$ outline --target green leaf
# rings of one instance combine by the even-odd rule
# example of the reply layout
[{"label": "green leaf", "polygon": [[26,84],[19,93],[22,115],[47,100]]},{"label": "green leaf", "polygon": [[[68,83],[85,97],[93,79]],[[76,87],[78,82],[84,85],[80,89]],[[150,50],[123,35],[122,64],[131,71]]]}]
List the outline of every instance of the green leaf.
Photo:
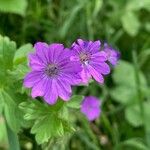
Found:
[{"label": "green leaf", "polygon": [[121,147],[119,148],[123,149],[124,146],[124,148],[127,147],[131,147],[136,149],[137,150],[148,150],[148,147],[143,143],[141,139],[137,138],[131,138],[133,139],[129,139],[125,141],[120,144]]},{"label": "green leaf", "polygon": [[20,150],[19,140],[18,137],[17,133],[16,133],[13,131],[11,129],[7,124],[7,121],[6,123],[7,135],[9,146],[9,150]]},{"label": "green leaf", "polygon": [[[113,88],[110,92],[110,94],[114,100],[120,103],[127,105],[132,104],[137,102],[137,99],[138,95],[136,86],[137,86],[136,82],[135,71],[134,66],[131,64],[125,61],[120,61],[118,65],[114,70],[113,75],[112,74],[113,79],[117,86],[118,87]],[[140,82],[141,87],[140,87],[142,94],[146,95],[148,96],[147,92],[148,86],[147,88],[147,83],[145,77],[142,72],[139,72]]]},{"label": "green leaf", "polygon": [[140,64],[140,66],[144,65],[150,58],[150,48],[144,50],[142,50],[138,58],[140,58],[138,60]]},{"label": "green leaf", "polygon": [[61,119],[60,119],[56,116],[52,114],[48,114],[50,115],[47,115],[43,117],[40,118],[42,119],[38,119],[33,126],[31,130],[31,133],[36,134],[36,139],[39,144],[46,142],[50,139],[50,137],[62,136],[64,133],[64,131]]},{"label": "green leaf", "polygon": [[[139,127],[139,126],[143,125],[143,119],[141,115],[141,111],[139,105],[140,104],[136,104],[132,106],[126,108],[125,113],[126,120],[133,126],[135,127]],[[149,133],[150,131],[150,116],[149,118],[150,114],[150,108],[149,110],[150,106],[150,101],[145,101],[147,102],[143,102],[144,112],[145,119],[144,120],[146,125],[146,129]]]},{"label": "green leaf", "polygon": [[6,145],[7,145],[7,136],[5,124],[4,118],[0,115],[0,132],[1,130],[0,135],[0,147]]},{"label": "green leaf", "polygon": [[135,88],[133,88],[126,86],[117,86],[117,87],[112,89],[110,92],[111,97],[116,101],[120,103],[125,105],[129,105],[137,102],[137,93]]},{"label": "green leaf", "polygon": [[147,133],[149,133],[150,136],[150,99],[148,102],[147,100],[144,104],[144,108],[145,118],[146,124],[145,122]]},{"label": "green leaf", "polygon": [[139,127],[139,126],[143,125],[142,117],[141,114],[140,109],[138,104],[137,104],[133,106],[128,107],[130,106],[128,106],[125,110],[125,117],[128,122],[133,126],[135,127]]},{"label": "green leaf", "polygon": [[137,11],[141,9],[145,9],[149,11],[150,11],[150,1],[148,0],[141,0],[143,1],[139,0],[129,0],[127,4],[126,9],[129,11]]},{"label": "green leaf", "polygon": [[9,80],[9,76],[8,71],[11,70],[12,70],[13,66],[13,60],[14,54],[16,50],[16,46],[15,42],[11,41],[10,41],[8,37],[2,37],[0,34],[0,69],[1,67],[0,76],[0,88],[7,84],[8,84],[12,83],[7,80]]},{"label": "green leaf", "polygon": [[21,102],[23,103],[19,104],[19,108],[25,112],[24,118],[26,119],[24,120],[34,120],[38,118],[40,116],[44,116],[46,115],[48,110],[48,106],[46,105],[42,106],[44,105],[38,101],[32,101],[34,102],[30,101],[32,102],[28,101],[30,102]]},{"label": "green leaf", "polygon": [[73,23],[75,19],[75,18],[78,14],[79,12],[83,7],[85,3],[83,2],[84,3],[80,3],[80,5],[75,6],[71,11],[71,13],[70,13],[68,18],[66,20],[62,26],[62,28],[60,30],[60,37],[64,38],[67,34],[69,30],[68,30]]},{"label": "green leaf", "polygon": [[14,54],[16,50],[16,43],[13,41],[9,41],[11,40],[7,37],[2,37],[0,34],[0,59],[2,59],[2,62],[5,69],[12,69],[13,63]]},{"label": "green leaf", "polygon": [[75,95],[73,96],[72,96],[70,100],[67,102],[67,106],[71,108],[76,108],[76,109],[80,108],[81,103],[84,97],[85,96],[79,95]]},{"label": "green leaf", "polygon": [[95,0],[95,6],[93,12],[93,17],[96,18],[98,14],[101,9],[103,4],[103,0]]},{"label": "green leaf", "polygon": [[19,105],[20,109],[22,109],[25,113],[25,114],[24,118],[29,121],[32,120],[34,120],[34,124],[31,130],[31,133],[35,134],[35,137],[38,144],[41,144],[48,141],[51,138],[58,137],[64,135],[65,133],[74,131],[74,130],[64,118],[61,110],[62,110],[64,106],[64,102],[60,101],[58,101],[55,105],[51,106],[47,105],[48,104],[43,104],[37,101],[33,101],[29,102],[24,102]]},{"label": "green leaf", "polygon": [[147,32],[150,32],[150,22],[146,22],[144,25],[145,28]]},{"label": "green leaf", "polygon": [[3,96],[2,95],[2,90],[0,88],[0,116],[2,114],[4,106]]},{"label": "green leaf", "polygon": [[26,63],[22,64],[20,64],[15,67],[14,66],[14,70],[8,73],[16,80],[16,81],[22,79],[24,79],[25,76],[30,70]]},{"label": "green leaf", "polygon": [[26,44],[22,46],[16,51],[13,62],[16,66],[17,65],[27,61],[28,54],[33,51],[33,48],[31,44]]},{"label": "green leaf", "polygon": [[131,36],[133,36],[133,37],[137,35],[140,27],[140,23],[136,14],[135,15],[132,11],[128,11],[126,12],[125,12],[121,19],[124,30]]},{"label": "green leaf", "polygon": [[[136,86],[135,73],[134,66],[128,62],[124,61],[121,61],[120,59],[119,63],[114,70],[113,74],[113,78],[114,82],[118,85],[123,85],[129,87],[135,88]],[[140,77],[141,86],[146,86],[147,82],[146,84],[146,80],[142,72],[141,71],[139,75]]]},{"label": "green leaf", "polygon": [[2,93],[3,101],[5,102],[4,107],[4,112],[7,123],[11,129],[13,131],[17,133],[19,131],[22,121],[22,114],[19,110],[17,106],[17,105],[9,94],[4,91],[2,91]]},{"label": "green leaf", "polygon": [[25,14],[25,13],[27,6],[27,0],[0,0],[0,11],[2,12],[13,13],[24,16]]}]

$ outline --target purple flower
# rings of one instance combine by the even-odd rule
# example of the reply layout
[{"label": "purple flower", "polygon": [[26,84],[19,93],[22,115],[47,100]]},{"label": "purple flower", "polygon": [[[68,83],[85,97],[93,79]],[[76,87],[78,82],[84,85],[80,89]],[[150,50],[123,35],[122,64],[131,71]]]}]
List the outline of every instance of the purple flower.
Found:
[{"label": "purple flower", "polygon": [[79,81],[79,77],[78,72],[80,72],[81,68],[79,63],[71,62],[70,59],[70,52],[68,49],[64,49],[64,46],[61,44],[54,43],[56,44],[47,45],[46,43],[45,43],[40,42],[36,43],[34,47],[36,51],[34,54],[30,54],[29,57],[29,67],[30,65],[32,71],[26,75],[26,76],[24,80],[24,86],[29,88],[33,87],[32,88],[31,96],[34,98],[38,96],[43,96],[45,101],[50,104],[55,104],[57,100],[58,96],[65,101],[69,100],[71,95],[72,90],[71,89],[71,85],[77,84]]},{"label": "purple flower", "polygon": [[108,61],[114,66],[117,65],[118,61],[120,57],[120,52],[115,50],[106,43],[104,45],[104,51],[106,52]]},{"label": "purple flower", "polygon": [[84,41],[80,39],[79,38],[75,44],[74,42],[71,48],[73,52],[73,56],[71,58],[72,61],[75,61],[80,63],[82,67],[82,71],[81,71],[80,75],[84,84],[87,84],[89,80],[92,77],[98,82],[102,84],[104,81],[104,79],[102,75],[106,75],[110,73],[110,68],[106,62],[104,61],[107,61],[107,54],[103,51],[99,51],[101,45],[100,41],[94,41],[96,42],[88,41]]},{"label": "purple flower", "polygon": [[89,121],[92,121],[98,118],[100,115],[101,110],[100,109],[100,100],[93,96],[88,96],[87,98],[86,96],[82,103],[81,108],[81,112],[87,117]]}]

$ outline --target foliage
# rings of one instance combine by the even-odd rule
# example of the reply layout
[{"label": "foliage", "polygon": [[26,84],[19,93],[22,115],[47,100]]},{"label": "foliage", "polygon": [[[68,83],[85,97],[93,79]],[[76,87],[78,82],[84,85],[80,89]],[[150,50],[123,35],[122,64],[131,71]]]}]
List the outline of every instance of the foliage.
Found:
[{"label": "foliage", "polygon": [[34,102],[24,102],[20,104],[20,108],[24,110],[26,114],[24,116],[26,120],[34,120],[34,123],[31,129],[31,133],[36,134],[36,139],[39,144],[46,142],[51,138],[64,135],[65,132],[69,132],[74,130],[73,129],[65,119],[64,121],[63,115],[59,116],[59,112],[62,107],[63,103],[60,102],[54,106],[43,105],[39,103],[41,102],[36,101]]},{"label": "foliage", "polygon": [[27,0],[0,0],[0,11],[5,12],[13,13],[18,14],[24,16],[25,14],[26,9],[27,5]]},{"label": "foliage", "polygon": [[[150,29],[149,13],[150,11],[150,0],[140,0],[92,0],[28,0],[0,0],[0,16],[1,20],[0,29],[0,118],[0,149],[8,149],[9,145],[7,138],[9,134],[9,128],[16,138],[18,133],[21,149],[53,149],[64,150],[71,149],[88,150],[105,149],[109,150],[118,149],[146,150],[150,149],[150,94],[150,41],[149,37]],[[95,40],[100,39],[109,42],[121,52],[121,60],[118,65],[114,70],[111,77],[106,77],[105,86],[96,85],[95,82],[91,82],[89,86],[85,87],[81,86],[73,88],[74,94],[68,103],[59,101],[55,106],[49,106],[42,101],[41,98],[31,99],[30,90],[25,89],[22,85],[24,76],[29,71],[27,58],[29,53],[32,53],[33,49],[32,45],[37,41],[45,41],[49,43],[56,42],[64,43],[68,48],[72,42],[79,37],[84,39]],[[102,99],[102,108],[101,117],[94,122],[89,123],[79,111],[81,103],[83,99],[83,95],[93,95]],[[137,54],[136,61],[134,60],[133,51]],[[31,147],[27,148],[28,143]]]}]

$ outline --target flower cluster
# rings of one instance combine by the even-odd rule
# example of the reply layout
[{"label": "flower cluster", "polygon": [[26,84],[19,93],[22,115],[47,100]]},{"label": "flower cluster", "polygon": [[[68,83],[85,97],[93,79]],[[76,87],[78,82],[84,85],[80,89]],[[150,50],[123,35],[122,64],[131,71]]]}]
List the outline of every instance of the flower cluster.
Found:
[{"label": "flower cluster", "polygon": [[[43,97],[46,102],[51,105],[56,103],[58,97],[65,101],[69,101],[72,91],[71,86],[81,84],[88,85],[89,80],[94,79],[99,83],[102,84],[104,83],[104,76],[110,73],[110,67],[108,64],[109,61],[114,67],[117,64],[120,53],[115,50],[111,48],[108,44],[104,44],[103,49],[101,49],[101,41],[86,41],[79,39],[75,42],[74,42],[70,48],[64,48],[63,44],[55,43],[49,45],[43,42],[38,42],[34,45],[35,53],[29,54],[29,64],[31,71],[25,77],[24,82],[24,86],[28,88],[32,88],[31,96],[34,98],[39,96]],[[88,119],[91,120],[95,119],[100,113],[99,107],[100,105],[96,98],[92,97],[88,97],[83,101],[81,111],[86,114]],[[94,108],[94,114],[91,113]],[[90,108],[87,106],[90,105]]]}]

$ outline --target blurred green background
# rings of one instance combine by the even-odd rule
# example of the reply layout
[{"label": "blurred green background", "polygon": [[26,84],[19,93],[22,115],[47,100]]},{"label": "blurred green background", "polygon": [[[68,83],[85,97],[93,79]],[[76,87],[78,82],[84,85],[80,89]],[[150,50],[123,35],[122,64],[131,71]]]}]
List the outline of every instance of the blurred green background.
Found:
[{"label": "blurred green background", "polygon": [[[88,40],[96,40],[100,39],[103,42],[107,42],[121,52],[121,59],[117,67],[113,69],[112,74],[106,78],[105,86],[100,86],[94,82],[91,83],[89,87],[82,87],[74,89],[75,94],[93,95],[102,99],[102,112],[101,117],[94,122],[90,123],[82,116],[80,114],[72,115],[72,119],[77,131],[69,136],[60,139],[56,142],[52,141],[49,146],[49,149],[60,150],[150,150],[150,0],[0,0],[0,35],[7,36],[12,40],[17,42],[17,48],[26,43],[30,43],[33,44],[38,41],[44,41],[48,43],[57,42],[64,43],[68,48],[77,38],[82,38]],[[34,137],[26,130],[28,138],[24,137],[23,132],[19,136],[20,142],[22,146],[22,149],[31,150],[41,149],[40,145],[35,147],[35,143],[31,140],[27,140],[29,138],[34,139]],[[0,117],[0,149],[7,149],[7,142],[3,117]]]}]

